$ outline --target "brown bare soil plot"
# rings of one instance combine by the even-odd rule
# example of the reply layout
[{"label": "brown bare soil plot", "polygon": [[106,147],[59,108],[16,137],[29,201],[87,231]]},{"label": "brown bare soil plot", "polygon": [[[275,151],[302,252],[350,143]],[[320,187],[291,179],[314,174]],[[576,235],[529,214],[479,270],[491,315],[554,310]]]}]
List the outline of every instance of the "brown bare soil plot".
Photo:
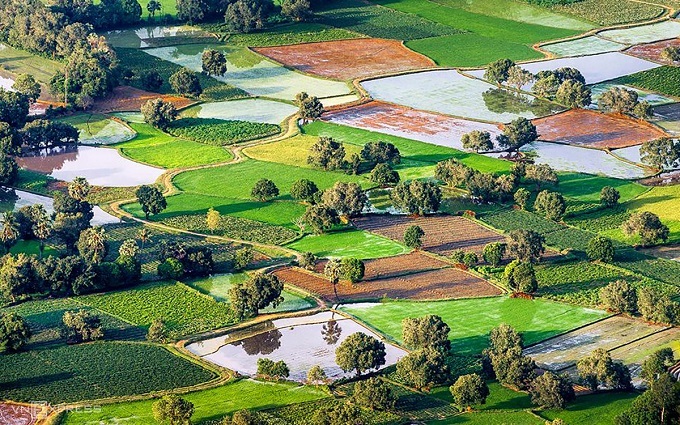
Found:
[{"label": "brown bare soil plot", "polygon": [[680,39],[675,38],[675,39],[666,40],[653,43],[636,45],[626,50],[625,53],[629,54],[636,57],[648,60],[664,63],[671,63],[668,61],[663,59],[661,56],[662,51],[667,47],[680,47]]},{"label": "brown bare soil plot", "polygon": [[566,143],[597,148],[620,148],[642,144],[647,141],[668,136],[665,132],[647,122],[636,120],[620,115],[603,114],[595,111],[579,109],[574,109],[566,112],[534,120],[539,135],[539,139],[545,141]]},{"label": "brown bare soil plot", "polygon": [[181,109],[195,103],[193,100],[177,96],[167,95],[150,92],[127,86],[120,86],[115,88],[111,94],[105,98],[95,103],[92,109],[95,112],[120,112],[139,111],[142,105],[147,101],[153,99],[160,98],[175,105],[176,108]]},{"label": "brown bare soil plot", "polygon": [[367,216],[354,220],[354,224],[360,229],[370,231],[389,238],[402,241],[405,230],[412,225],[419,225],[425,233],[423,240],[423,248],[441,255],[448,256],[456,250],[474,251],[481,256],[484,246],[493,242],[502,242],[506,239],[501,235],[468,219],[459,216],[437,215],[421,217],[391,216],[386,215],[382,216]]},{"label": "brown bare soil plot", "polygon": [[32,425],[37,423],[38,416],[43,413],[41,408],[34,406],[21,405],[12,403],[0,403],[0,422],[4,425]]},{"label": "brown bare soil plot", "polygon": [[336,298],[333,286],[328,280],[296,268],[284,268],[273,272],[277,277],[286,283],[319,295],[325,299],[334,302],[341,301],[374,300],[386,297],[393,299],[429,300],[478,297],[500,295],[501,291],[482,279],[455,268],[446,268],[421,272],[403,276],[359,282],[355,285],[342,281],[336,287],[338,298]]},{"label": "brown bare soil plot", "polygon": [[[451,264],[439,260],[421,252],[412,252],[412,253],[391,257],[382,258],[365,261],[365,281],[379,279],[383,279],[407,275],[415,273],[451,267]],[[327,260],[317,262],[315,269],[316,273],[322,274]]]},{"label": "brown bare soil plot", "polygon": [[383,74],[435,67],[434,63],[429,59],[406,48],[398,41],[372,38],[362,39],[342,40],[273,47],[254,48],[255,51],[276,61],[304,72],[330,78],[345,80]]}]

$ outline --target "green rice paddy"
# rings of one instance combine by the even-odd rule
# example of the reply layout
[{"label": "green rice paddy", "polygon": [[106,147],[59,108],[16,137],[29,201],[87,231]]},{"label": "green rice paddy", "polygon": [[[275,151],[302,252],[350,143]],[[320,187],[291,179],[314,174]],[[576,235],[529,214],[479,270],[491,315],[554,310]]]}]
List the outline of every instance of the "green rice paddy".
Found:
[{"label": "green rice paddy", "polygon": [[357,230],[346,230],[319,235],[309,235],[286,246],[300,252],[312,252],[319,257],[350,257],[362,259],[368,259],[395,256],[395,255],[404,254],[410,251],[408,248],[401,244],[386,238],[363,231]]}]

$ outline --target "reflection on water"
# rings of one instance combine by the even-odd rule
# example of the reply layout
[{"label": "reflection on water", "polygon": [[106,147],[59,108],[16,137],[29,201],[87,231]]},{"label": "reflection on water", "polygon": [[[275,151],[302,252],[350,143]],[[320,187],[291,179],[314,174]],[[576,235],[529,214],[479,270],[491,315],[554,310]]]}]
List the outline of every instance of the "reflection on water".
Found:
[{"label": "reflection on water", "polygon": [[499,88],[493,88],[482,93],[482,97],[486,106],[489,111],[500,114],[506,113],[519,114],[526,112],[530,112],[536,116],[543,116],[552,114],[564,108],[541,99],[535,98],[519,93],[506,90]]},{"label": "reflection on water", "polygon": [[[358,332],[377,337],[374,333],[351,319],[325,312],[293,320],[287,319],[271,321],[237,332],[241,335],[232,334],[194,343],[187,346],[188,350],[216,364],[236,371],[245,375],[255,375],[257,370],[257,359],[265,357],[274,361],[283,360],[289,366],[291,380],[302,381],[306,378],[307,372],[315,365],[319,365],[331,379],[352,375],[344,372],[335,364],[335,350],[349,335]],[[386,365],[390,365],[406,354],[404,350],[386,343]],[[249,331],[255,334],[242,338]],[[237,337],[242,339],[234,341]]]},{"label": "reflection on water", "polygon": [[165,170],[138,163],[123,157],[114,149],[68,145],[33,151],[16,159],[20,167],[46,174],[60,180],[71,181],[76,177],[85,177],[90,184],[100,186],[119,187],[134,186],[153,183]]}]

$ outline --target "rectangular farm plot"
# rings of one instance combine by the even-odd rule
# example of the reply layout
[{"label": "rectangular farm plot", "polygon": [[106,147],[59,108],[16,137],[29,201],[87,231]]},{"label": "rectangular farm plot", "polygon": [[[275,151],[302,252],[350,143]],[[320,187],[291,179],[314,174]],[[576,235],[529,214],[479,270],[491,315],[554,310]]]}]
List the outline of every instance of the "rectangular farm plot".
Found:
[{"label": "rectangular farm plot", "polygon": [[292,105],[281,102],[262,99],[243,99],[241,100],[203,103],[199,105],[192,107],[182,112],[182,116],[208,119],[235,120],[261,123],[280,124],[288,117],[296,113],[298,108]]},{"label": "rectangular farm plot", "polygon": [[273,47],[255,48],[255,51],[280,63],[306,73],[342,80],[368,77],[373,75],[395,73],[411,70],[430,68],[435,66],[431,60],[404,47],[402,43],[396,40],[370,38],[366,39],[343,40]]},{"label": "rectangular farm plot", "polygon": [[[365,261],[365,272],[363,281],[392,278],[427,271],[436,270],[453,266],[452,264],[438,259],[421,251],[414,251],[410,253],[391,257],[381,258]],[[317,262],[314,268],[314,273],[323,274],[327,261],[323,260]]]},{"label": "rectangular farm plot", "polygon": [[526,95],[519,95],[496,87],[481,80],[465,76],[454,70],[437,70],[371,80],[362,82],[362,85],[374,99],[406,106],[417,109],[435,112],[468,119],[493,122],[509,122],[520,116],[530,119],[551,114],[562,108],[558,106]]},{"label": "rectangular farm plot", "polygon": [[651,124],[619,115],[605,114],[593,111],[580,109],[576,109],[544,118],[534,120],[540,140],[565,143],[598,148],[618,148],[639,145],[645,142],[667,136],[664,132]]},{"label": "rectangular farm plot", "polygon": [[586,37],[552,44],[542,45],[541,49],[562,57],[581,56],[590,55],[618,51],[627,47],[623,44],[593,36]]},{"label": "rectangular farm plot", "polygon": [[578,360],[589,355],[598,348],[609,350],[619,347],[663,329],[663,326],[651,325],[639,320],[635,320],[621,316],[615,316],[543,342],[525,349],[524,354],[528,355],[534,359],[541,368],[553,371],[563,370],[574,365]]},{"label": "rectangular farm plot", "polygon": [[668,20],[662,22],[634,27],[621,29],[608,30],[598,33],[598,36],[607,39],[617,42],[631,45],[636,44],[647,43],[674,38],[680,36],[680,22],[672,20]]},{"label": "rectangular farm plot", "polygon": [[649,103],[653,106],[668,104],[676,102],[673,98],[649,91],[640,89],[630,86],[608,82],[604,83],[601,83],[591,86],[592,102],[589,108],[596,109],[599,100],[603,94],[611,89],[611,88],[616,87],[634,91],[638,94],[638,101],[645,101]]},{"label": "rectangular farm plot", "polygon": [[661,53],[667,47],[680,47],[680,39],[674,37],[673,39],[661,41],[653,43],[635,45],[626,50],[625,53],[647,60],[657,62],[663,62],[671,65],[673,64],[662,58]]},{"label": "rectangular farm plot", "polygon": [[613,359],[618,360],[629,366],[634,382],[640,379],[641,365],[646,358],[657,350],[668,347],[677,352],[678,342],[680,339],[680,329],[676,328],[668,328],[668,329],[657,332],[613,350],[610,353]]},{"label": "rectangular farm plot", "polygon": [[154,93],[128,86],[118,86],[113,89],[112,93],[105,98],[97,101],[94,104],[92,110],[99,112],[116,112],[139,111],[142,105],[149,100],[160,98],[167,102],[171,103],[178,109],[185,108],[197,102],[184,97]]},{"label": "rectangular farm plot", "polygon": [[497,125],[476,122],[418,110],[396,105],[374,101],[362,105],[333,112],[326,113],[323,118],[330,122],[415,140],[458,149],[463,149],[461,137],[474,130],[490,132],[493,140],[501,131]]},{"label": "rectangular farm plot", "polygon": [[423,249],[447,256],[456,250],[474,251],[480,256],[485,245],[489,243],[506,241],[503,236],[489,229],[470,220],[457,216],[438,215],[413,218],[402,216],[379,215],[363,217],[354,220],[354,224],[359,228],[396,240],[403,240],[404,233],[410,225],[419,225],[425,233],[423,240]]}]

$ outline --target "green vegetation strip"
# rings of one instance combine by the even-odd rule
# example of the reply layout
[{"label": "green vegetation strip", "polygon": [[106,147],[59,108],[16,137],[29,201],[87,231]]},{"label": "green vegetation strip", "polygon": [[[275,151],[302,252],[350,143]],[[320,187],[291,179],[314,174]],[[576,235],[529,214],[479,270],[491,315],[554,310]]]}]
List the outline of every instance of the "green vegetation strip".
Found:
[{"label": "green vegetation strip", "polygon": [[672,66],[665,66],[618,78],[614,82],[618,84],[625,84],[663,94],[677,97],[680,96],[680,68]]},{"label": "green vegetation strip", "polygon": [[280,127],[276,125],[264,123],[257,123],[242,121],[228,121],[216,119],[188,118],[182,118],[172,123],[168,130],[171,134],[205,144],[221,146],[246,141],[252,140],[274,135],[280,131]]},{"label": "green vegetation strip", "polygon": [[387,257],[393,256],[409,252],[408,248],[401,244],[386,238],[363,231],[357,230],[348,230],[344,231],[336,232],[320,235],[310,235],[288,245],[286,247],[302,252],[312,252],[319,257],[350,257],[362,259],[369,259]]}]

